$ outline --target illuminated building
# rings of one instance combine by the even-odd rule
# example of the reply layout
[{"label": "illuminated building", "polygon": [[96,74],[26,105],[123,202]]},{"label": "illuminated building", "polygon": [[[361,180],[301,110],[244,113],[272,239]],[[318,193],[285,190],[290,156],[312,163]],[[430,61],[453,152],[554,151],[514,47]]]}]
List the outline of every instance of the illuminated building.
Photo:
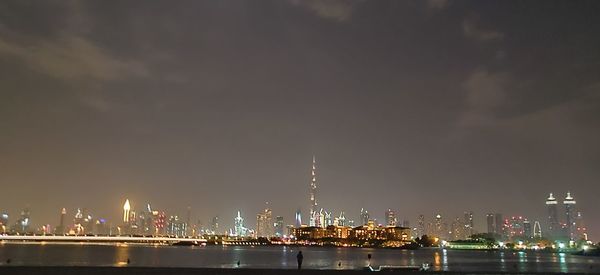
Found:
[{"label": "illuminated building", "polygon": [[464,213],[464,221],[463,236],[465,239],[469,237],[474,234],[474,225],[473,212],[469,211],[465,212]]},{"label": "illuminated building", "polygon": [[30,217],[30,211],[28,207],[25,207],[21,212],[20,218],[17,220],[12,230],[18,233],[28,233],[30,230],[30,226],[31,222]]},{"label": "illuminated building", "polygon": [[360,215],[360,221],[361,225],[365,225],[369,223],[370,217],[368,211],[363,208],[361,208]]},{"label": "illuminated building", "polygon": [[576,203],[575,199],[572,197],[570,192],[567,192],[567,195],[564,200],[563,203],[565,210],[566,224],[565,222],[566,227],[567,235],[569,239],[574,240],[576,237],[576,224],[573,209],[575,207]]},{"label": "illuminated building", "polygon": [[266,237],[268,238],[273,236],[274,234],[274,224],[272,220],[272,213],[271,209],[267,208],[261,213],[257,214],[257,218],[256,237]]},{"label": "illuminated building", "polygon": [[212,234],[217,234],[217,233],[219,229],[218,216],[214,216],[212,219],[211,224],[211,228]]},{"label": "illuminated building", "polygon": [[317,188],[316,177],[316,160],[314,155],[313,158],[311,173],[310,190],[309,189],[310,203],[309,226],[322,226],[319,224],[319,220],[317,216],[317,209],[316,192]]},{"label": "illuminated building", "polygon": [[130,213],[131,207],[128,199],[127,198],[125,204],[124,202],[123,211],[123,222],[124,224],[128,224],[130,221]]},{"label": "illuminated building", "polygon": [[464,234],[465,230],[464,229],[463,224],[459,217],[456,217],[454,221],[451,223],[449,235],[450,235],[450,240],[457,240],[466,239]]},{"label": "illuminated building", "polygon": [[325,228],[326,227],[332,225],[333,225],[332,213],[330,212],[324,211],[323,220],[322,226],[323,224]]},{"label": "illuminated building", "polygon": [[239,211],[237,211],[237,215],[234,219],[234,235],[239,237],[243,237],[246,236],[247,232],[247,230],[244,226],[244,220],[241,216],[241,212]]},{"label": "illuminated building", "polygon": [[7,232],[9,221],[9,216],[8,214],[4,212],[5,213],[0,214],[0,230],[1,230],[3,234]]},{"label": "illuminated building", "polygon": [[167,234],[171,236],[185,236],[187,229],[187,225],[185,222],[181,221],[177,215],[170,217],[167,230]]},{"label": "illuminated building", "polygon": [[72,232],[76,235],[82,235],[84,234],[83,219],[83,213],[80,208],[78,208],[74,216],[73,223],[73,228],[74,232]]},{"label": "illuminated building", "polygon": [[514,216],[509,220],[507,219],[505,223],[508,230],[508,236],[511,238],[523,237],[525,234],[524,227],[524,223],[525,219],[521,216]]},{"label": "illuminated building", "polygon": [[59,225],[55,227],[55,234],[65,234],[66,232],[65,224],[66,208],[62,208],[59,223]]},{"label": "illuminated building", "polygon": [[155,235],[163,235],[165,234],[166,224],[166,216],[165,212],[162,212],[155,211],[151,212],[153,213],[155,229]]},{"label": "illuminated building", "polygon": [[299,227],[302,226],[301,210],[299,209],[298,209],[295,214],[295,227]]},{"label": "illuminated building", "polygon": [[552,193],[550,193],[548,199],[547,197],[546,203],[548,214],[548,219],[547,217],[548,225],[548,233],[549,237],[553,237],[553,238],[557,237],[560,226],[558,219],[557,212],[557,201],[554,197]]},{"label": "illuminated building", "polygon": [[346,226],[346,219],[344,211],[341,211],[339,217],[336,218],[334,222],[334,225],[339,226]]},{"label": "illuminated building", "polygon": [[533,237],[533,230],[532,225],[530,221],[526,219],[524,219],[523,222],[523,234],[525,238],[530,239]]},{"label": "illuminated building", "polygon": [[388,209],[385,213],[385,224],[388,226],[396,226],[397,224],[397,219],[394,211],[390,209]]},{"label": "illuminated building", "polygon": [[575,218],[575,226],[576,224],[575,235],[576,239],[581,240],[588,240],[587,229],[584,222],[581,212],[577,212],[577,214]]},{"label": "illuminated building", "polygon": [[282,237],[284,234],[284,220],[282,216],[277,216],[275,220],[275,236],[280,237]]},{"label": "illuminated building", "polygon": [[417,223],[417,237],[420,237],[426,234],[425,221],[425,216],[422,214],[418,216]]}]

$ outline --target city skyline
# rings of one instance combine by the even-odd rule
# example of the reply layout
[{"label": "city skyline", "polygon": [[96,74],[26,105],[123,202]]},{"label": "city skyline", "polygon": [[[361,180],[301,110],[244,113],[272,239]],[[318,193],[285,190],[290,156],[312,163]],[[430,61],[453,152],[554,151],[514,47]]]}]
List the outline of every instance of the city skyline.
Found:
[{"label": "city skyline", "polygon": [[358,220],[361,210],[384,223],[386,210],[393,210],[398,223],[408,219],[413,226],[421,213],[430,221],[438,212],[450,224],[465,220],[464,212],[473,211],[476,230],[485,231],[487,213],[527,217],[545,227],[550,213],[545,202],[551,192],[557,197],[557,215],[562,223],[567,212],[563,200],[570,191],[583,213],[592,239],[600,237],[600,212],[594,210],[599,188],[600,92],[600,22],[598,1],[360,1],[323,1],[268,0],[256,2],[216,1],[162,1],[147,3],[92,1],[7,1],[0,3],[0,188],[0,211],[8,211],[11,222],[28,206],[31,221],[58,224],[62,208],[85,223],[85,210],[114,222],[123,220],[122,205],[128,198],[134,210],[147,209],[146,205],[178,215],[175,224],[201,219],[205,225],[218,224],[220,229],[231,228],[238,209],[249,226],[269,201],[273,219],[282,216],[286,224],[294,224],[295,212],[300,208],[303,223],[309,223],[311,160],[316,155],[316,211],[324,210],[318,221],[333,220],[344,210],[346,220]]},{"label": "city skyline", "polygon": [[[340,210],[340,218],[319,223],[316,227],[324,228],[330,225],[354,227],[373,223],[385,226],[402,226],[412,229],[414,237],[425,235],[433,235],[449,240],[466,239],[473,234],[482,233],[490,233],[509,237],[520,236],[556,238],[589,239],[589,230],[584,220],[581,220],[581,209],[575,207],[575,200],[569,191],[562,202],[565,212],[563,217],[558,215],[558,202],[551,192],[548,197],[545,204],[547,208],[548,214],[544,229],[540,224],[540,217],[534,217],[530,219],[521,215],[504,217],[502,213],[486,213],[486,230],[479,230],[484,227],[483,222],[475,223],[473,211],[465,211],[463,221],[459,215],[442,217],[439,211],[429,217],[431,221],[421,214],[417,219],[417,223],[412,226],[408,225],[410,219],[405,219],[399,224],[394,210],[388,208],[381,219],[369,215],[367,210],[362,207],[356,220],[345,221],[344,210]],[[86,208],[77,208],[72,225],[65,221],[66,208],[62,208],[60,215],[60,221],[56,226],[49,223],[36,224],[30,222],[30,208],[24,208],[16,222],[5,216],[0,222],[7,232],[21,230],[18,225],[22,224],[23,232],[36,232],[42,227],[50,233],[67,234],[71,228],[71,234],[87,234],[84,228],[91,227],[95,223],[101,222],[102,227],[113,232],[113,227],[119,227],[119,234],[131,234],[135,233],[125,231],[124,227],[137,219],[134,224],[143,228],[145,223],[155,224],[158,218],[162,224],[157,226],[167,231],[148,232],[154,234],[192,235],[192,229],[203,234],[222,234],[236,236],[253,236],[262,237],[283,236],[283,232],[290,226],[294,224],[284,222],[283,216],[277,215],[274,220],[273,211],[267,201],[264,209],[257,214],[256,227],[246,226],[241,209],[237,211],[232,227],[228,227],[228,222],[215,225],[218,216],[214,216],[210,225],[202,223],[200,219],[195,223],[191,222],[191,207],[187,207],[187,218],[183,222],[180,214],[171,212],[167,210],[152,210],[149,202],[145,205],[147,212],[143,208],[139,213],[131,205],[129,199],[125,199],[122,209],[122,220],[113,222],[101,217],[95,216]],[[145,221],[145,215],[154,215],[153,221]],[[314,194],[312,179],[309,194]],[[314,175],[314,156],[311,176]],[[312,224],[301,224],[308,227],[316,226]],[[309,196],[311,203],[315,197]]]}]

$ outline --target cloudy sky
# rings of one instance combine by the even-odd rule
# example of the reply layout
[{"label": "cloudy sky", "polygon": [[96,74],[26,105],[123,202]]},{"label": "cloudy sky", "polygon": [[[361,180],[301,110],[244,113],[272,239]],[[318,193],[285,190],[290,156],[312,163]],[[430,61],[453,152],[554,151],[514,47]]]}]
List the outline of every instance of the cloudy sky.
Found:
[{"label": "cloudy sky", "polygon": [[600,216],[596,203],[600,190],[600,22],[598,1],[303,1],[16,1],[0,1],[0,210],[8,211],[13,221],[23,207],[30,206],[34,223],[58,224],[59,209],[89,208],[93,214],[117,221],[125,197],[138,209],[147,202],[170,213],[183,214],[189,205],[193,216],[207,224],[217,214],[225,227],[232,224],[235,209],[241,209],[250,226],[255,226],[255,214],[269,201],[275,215],[283,215],[290,224],[297,207],[307,212],[310,161],[316,154],[319,186],[317,197],[319,205],[355,219],[363,206],[381,221],[386,208],[396,209],[400,218],[416,223],[418,213],[431,217],[438,212],[450,219],[472,209],[478,229],[485,230],[484,215],[490,211],[545,221],[544,200],[550,191],[561,197],[572,191],[594,237],[600,237]]}]

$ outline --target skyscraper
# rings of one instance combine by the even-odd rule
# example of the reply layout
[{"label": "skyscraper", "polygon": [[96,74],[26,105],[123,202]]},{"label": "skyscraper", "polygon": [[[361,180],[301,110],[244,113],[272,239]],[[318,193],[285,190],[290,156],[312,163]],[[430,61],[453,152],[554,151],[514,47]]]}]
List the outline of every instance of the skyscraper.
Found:
[{"label": "skyscraper", "polygon": [[62,208],[60,218],[59,224],[56,228],[55,226],[55,234],[65,234],[66,232],[65,224],[66,208]]},{"label": "skyscraper", "polygon": [[588,240],[587,231],[586,225],[585,225],[582,214],[581,212],[577,212],[577,214],[575,218],[576,228],[576,239],[581,240]]},{"label": "skyscraper", "polygon": [[464,215],[463,228],[464,226],[463,232],[464,238],[467,238],[474,234],[474,225],[473,212],[471,211],[467,211],[463,213],[465,214]]},{"label": "skyscraper", "polygon": [[268,238],[273,236],[274,234],[274,224],[272,220],[272,213],[271,209],[267,208],[265,208],[261,213],[257,214],[257,218],[256,237],[266,237]]},{"label": "skyscraper", "polygon": [[487,233],[492,234],[496,233],[495,221],[495,217],[493,213],[489,213],[486,215],[487,227]]},{"label": "skyscraper", "polygon": [[217,233],[219,229],[218,216],[214,216],[212,219],[211,224],[211,228],[212,234],[217,234]]},{"label": "skyscraper", "polygon": [[396,226],[397,222],[397,219],[394,211],[390,209],[388,209],[387,211],[386,209],[385,216],[386,226]]},{"label": "skyscraper", "polygon": [[317,210],[316,191],[317,187],[316,178],[316,160],[314,155],[313,157],[311,173],[310,190],[309,189],[310,203],[310,209],[309,226],[321,226],[316,224],[320,221],[317,217]]},{"label": "skyscraper", "polygon": [[360,215],[360,220],[361,224],[359,225],[365,225],[369,223],[370,217],[368,211],[363,208],[361,208]]},{"label": "skyscraper", "polygon": [[299,209],[298,209],[295,214],[295,227],[298,228],[302,226],[301,210]]},{"label": "skyscraper", "polygon": [[532,225],[530,221],[526,219],[524,219],[523,224],[523,233],[524,237],[528,239],[533,238],[533,229]]},{"label": "skyscraper", "polygon": [[575,199],[572,197],[570,192],[567,192],[567,196],[565,198],[563,202],[563,204],[565,208],[566,228],[567,234],[569,239],[574,240],[576,237],[576,231],[575,217],[573,211],[574,206],[575,207],[576,203]]},{"label": "skyscraper", "polygon": [[557,214],[557,201],[554,197],[552,193],[550,193],[548,199],[547,197],[546,203],[548,214],[548,233],[549,237],[557,237],[558,234],[557,234],[560,227]]},{"label": "skyscraper", "polygon": [[505,237],[506,236],[505,227],[505,223],[503,217],[504,216],[500,213],[496,213],[494,214],[495,218],[495,233],[501,236],[501,237]]},{"label": "skyscraper", "polygon": [[237,211],[237,217],[234,218],[234,235],[240,237],[244,237],[246,234],[246,230],[243,223],[244,221],[244,220],[241,216],[241,215],[240,211]]},{"label": "skyscraper", "polygon": [[131,207],[128,199],[127,198],[125,204],[124,202],[123,211],[123,222],[124,224],[128,224],[130,221],[130,213]]},{"label": "skyscraper", "polygon": [[282,216],[277,216],[275,220],[275,236],[280,237],[282,237],[284,234],[284,220]]},{"label": "skyscraper", "polygon": [[422,214],[418,216],[417,223],[417,236],[420,237],[426,234],[425,221],[425,216]]}]

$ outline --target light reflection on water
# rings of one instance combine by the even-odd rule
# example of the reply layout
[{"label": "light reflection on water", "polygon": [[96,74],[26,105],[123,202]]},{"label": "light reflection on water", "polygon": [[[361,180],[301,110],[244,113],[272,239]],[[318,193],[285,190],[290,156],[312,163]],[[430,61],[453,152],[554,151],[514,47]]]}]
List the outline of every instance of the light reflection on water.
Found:
[{"label": "light reflection on water", "polygon": [[190,267],[245,268],[274,268],[293,269],[297,267],[296,256],[300,249],[304,255],[303,267],[311,269],[361,269],[368,265],[367,255],[372,254],[371,264],[375,268],[382,265],[403,266],[419,266],[424,263],[431,263],[432,269],[438,271],[508,271],[531,272],[600,272],[600,258],[592,257],[575,256],[563,253],[549,253],[534,251],[521,252],[505,251],[463,251],[440,249],[398,250],[319,247],[271,246],[258,246],[254,247],[236,246],[181,247],[158,245],[119,245],[43,244],[22,244],[6,243],[0,246],[0,265],[5,264],[7,258],[11,259],[11,265],[72,265]]}]

